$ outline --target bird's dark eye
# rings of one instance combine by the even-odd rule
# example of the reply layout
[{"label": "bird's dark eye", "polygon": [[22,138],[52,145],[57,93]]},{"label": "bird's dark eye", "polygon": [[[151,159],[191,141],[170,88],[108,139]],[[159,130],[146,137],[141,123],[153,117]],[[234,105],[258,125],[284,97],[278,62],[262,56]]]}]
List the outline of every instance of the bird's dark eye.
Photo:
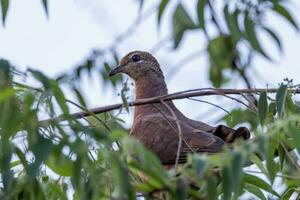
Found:
[{"label": "bird's dark eye", "polygon": [[141,60],[141,57],[138,55],[133,55],[132,57],[132,61],[135,62],[137,62]]}]

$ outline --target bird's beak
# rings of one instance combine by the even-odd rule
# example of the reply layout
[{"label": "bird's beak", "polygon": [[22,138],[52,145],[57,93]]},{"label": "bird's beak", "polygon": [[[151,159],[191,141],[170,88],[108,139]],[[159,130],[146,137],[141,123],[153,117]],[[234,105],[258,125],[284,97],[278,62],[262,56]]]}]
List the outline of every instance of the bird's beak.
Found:
[{"label": "bird's beak", "polygon": [[120,65],[110,71],[109,76],[113,76],[118,73],[123,72],[123,70],[125,66],[126,65]]}]

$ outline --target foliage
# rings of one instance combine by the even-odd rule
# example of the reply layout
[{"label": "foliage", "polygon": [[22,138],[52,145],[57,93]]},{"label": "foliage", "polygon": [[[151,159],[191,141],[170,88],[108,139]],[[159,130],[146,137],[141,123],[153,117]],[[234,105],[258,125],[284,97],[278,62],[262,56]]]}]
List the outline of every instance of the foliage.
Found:
[{"label": "foliage", "polygon": [[[261,32],[266,32],[278,47],[279,50],[282,51],[282,45],[279,37],[266,23],[265,16],[270,13],[275,13],[286,20],[297,30],[299,30],[297,23],[288,10],[286,5],[288,1],[265,0],[259,1],[228,1],[218,2],[224,8],[218,12],[214,1],[204,0],[198,0],[196,8],[198,21],[194,22],[182,4],[178,3],[173,14],[173,36],[174,48],[178,48],[183,38],[185,32],[189,30],[199,30],[203,32],[207,41],[207,49],[209,56],[210,66],[209,77],[212,83],[215,87],[219,87],[231,79],[231,76],[226,77],[224,72],[230,70],[239,74],[243,79],[249,88],[251,86],[246,75],[246,71],[251,65],[253,59],[253,55],[257,53],[270,61],[272,59],[265,50],[258,38]],[[169,1],[162,0],[158,10],[158,24],[160,24],[161,18],[167,6]],[[218,18],[221,14],[222,18]],[[223,26],[225,23],[226,27]]]},{"label": "foliage", "polygon": [[[1,90],[0,101],[1,135],[0,152],[1,188],[0,199],[67,199],[67,191],[74,191],[72,199],[105,199],[109,198],[124,199],[134,199],[137,194],[141,195],[147,198],[153,198],[157,195],[164,195],[169,199],[201,198],[208,199],[236,199],[246,192],[251,193],[261,199],[267,199],[266,195],[273,198],[288,198],[296,191],[300,183],[300,168],[296,162],[297,156],[296,151],[289,151],[294,148],[300,153],[299,132],[299,113],[292,99],[292,95],[288,90],[292,85],[281,85],[276,95],[276,99],[268,98],[267,93],[261,93],[257,118],[260,123],[252,126],[256,134],[255,138],[247,142],[241,141],[235,144],[233,148],[228,146],[220,153],[213,155],[190,155],[187,163],[179,167],[177,171],[164,169],[157,157],[147,150],[144,146],[128,136],[118,117],[111,113],[90,116],[85,121],[76,119],[69,114],[68,101],[56,80],[49,78],[39,71],[29,69],[26,73],[18,72],[21,76],[33,78],[40,83],[41,88],[32,88],[14,81],[14,74],[18,71],[5,60],[0,60]],[[81,102],[79,108],[84,108],[85,102],[78,89],[74,89],[74,84],[78,81],[69,82],[71,90],[82,98],[77,100]],[[285,185],[285,191],[274,190],[274,182],[276,177],[280,177],[280,182]],[[39,120],[41,112],[49,117],[62,113],[60,117],[49,120]],[[243,168],[253,162],[259,170],[253,172]],[[269,107],[275,103],[274,110]]]},{"label": "foliage", "polygon": [[[54,79],[48,77],[40,71],[29,69],[25,72],[20,71],[5,60],[0,60],[0,179],[0,199],[135,199],[138,195],[150,199],[161,197],[168,199],[236,199],[253,195],[260,199],[288,199],[299,194],[300,176],[300,167],[298,162],[300,150],[299,103],[294,101],[290,88],[298,88],[289,81],[281,83],[275,96],[269,95],[267,90],[260,94],[256,113],[237,108],[222,119],[232,127],[244,123],[249,125],[255,136],[249,141],[240,141],[230,146],[225,146],[222,152],[213,155],[205,154],[190,155],[187,162],[176,169],[166,170],[155,155],[128,135],[128,131],[123,126],[123,122],[118,116],[118,112],[109,112],[96,115],[91,112],[89,117],[78,119],[70,114],[69,104],[76,105],[79,109],[89,112],[80,89],[80,81],[82,76],[99,70],[95,67],[101,62],[100,73],[104,81],[114,86],[122,82],[122,78],[109,79],[106,72],[117,63],[118,57],[114,47],[103,50],[94,51],[88,59],[70,73]],[[264,22],[264,16],[269,12],[273,12],[285,19],[298,31],[298,25],[285,6],[286,1],[269,0],[251,1],[224,1],[221,12],[224,23],[220,23],[214,6],[210,0],[198,0],[196,5],[197,13],[197,22],[192,18],[183,4],[178,3],[172,14],[173,38],[174,48],[179,48],[186,31],[202,31],[207,41],[207,48],[210,64],[209,76],[214,86],[221,86],[231,80],[231,76],[226,76],[227,72],[238,72],[248,85],[246,71],[251,65],[253,53],[271,59],[260,43],[258,35],[261,31],[266,31],[281,50],[282,46],[280,39]],[[159,26],[170,1],[161,0],[157,13]],[[1,0],[2,19],[4,24],[9,8],[9,0]],[[28,80],[35,80],[41,87],[35,88],[16,80]],[[64,91],[65,86],[77,99],[76,103],[67,99]],[[126,109],[126,87],[120,92]],[[46,14],[49,15],[48,0],[42,0]],[[217,29],[217,34],[211,35],[211,28]],[[240,51],[243,44],[246,48],[246,52]],[[109,60],[106,56],[107,51],[111,56]],[[222,28],[219,24],[226,24],[226,28]],[[255,166],[256,170],[251,170],[250,165]],[[283,186],[278,189],[278,181]]]}]

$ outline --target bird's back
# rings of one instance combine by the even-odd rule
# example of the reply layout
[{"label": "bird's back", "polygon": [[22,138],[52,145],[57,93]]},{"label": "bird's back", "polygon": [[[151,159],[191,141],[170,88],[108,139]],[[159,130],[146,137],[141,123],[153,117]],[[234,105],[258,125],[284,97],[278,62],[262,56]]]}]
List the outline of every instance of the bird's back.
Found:
[{"label": "bird's back", "polygon": [[[148,148],[154,152],[159,157],[163,164],[174,164],[175,162],[179,145],[178,145],[180,140],[182,141],[182,145],[180,151],[179,162],[181,163],[186,161],[186,157],[188,153],[205,152],[209,152],[214,153],[220,151],[224,142],[218,137],[210,133],[206,132],[202,130],[196,129],[189,125],[185,122],[174,118],[168,114],[163,116],[160,112],[156,113],[155,112],[150,114],[138,116],[135,120],[133,126],[131,130],[131,135],[138,139],[140,141]],[[180,130],[179,130],[177,125],[180,125]]]}]

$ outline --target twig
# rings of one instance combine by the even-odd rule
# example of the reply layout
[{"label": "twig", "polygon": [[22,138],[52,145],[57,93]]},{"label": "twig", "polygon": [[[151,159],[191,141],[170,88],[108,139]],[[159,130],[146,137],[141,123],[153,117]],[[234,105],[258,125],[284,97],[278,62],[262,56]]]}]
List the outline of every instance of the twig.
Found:
[{"label": "twig", "polygon": [[208,3],[211,13],[212,20],[213,22],[216,26],[220,34],[223,35],[223,32],[219,23],[218,22],[216,14],[214,9],[210,1],[208,1]]},{"label": "twig", "polygon": [[[182,99],[190,97],[204,96],[219,95],[224,96],[224,94],[229,95],[253,94],[259,94],[263,92],[272,93],[276,93],[278,89],[276,88],[272,88],[268,89],[264,88],[258,89],[221,89],[207,88],[203,89],[199,88],[201,89],[188,90],[175,93],[171,94],[163,95],[155,97],[143,99],[139,99],[135,101],[128,102],[128,107],[143,105],[156,103],[160,103],[161,99],[168,101]],[[119,109],[123,107],[122,103],[115,104],[101,107],[93,108],[89,110],[91,112],[77,112],[69,115],[76,119],[88,116],[92,113],[97,114],[110,111]],[[42,123],[48,124],[51,120],[57,121],[61,121],[65,120],[62,115],[55,118],[39,121]],[[300,89],[289,89],[289,92],[292,92],[296,94],[300,94]]]},{"label": "twig", "polygon": [[[249,108],[247,109],[254,113],[258,113],[256,111],[252,109],[253,108],[242,101],[236,98],[230,96],[224,93],[223,93],[218,94],[221,95],[225,97],[235,101],[243,105],[247,108]],[[239,95],[243,95],[241,92]]]},{"label": "twig", "polygon": [[[252,108],[256,113],[257,111],[257,107],[255,103],[254,103],[256,100],[253,94],[252,94],[247,97],[246,95],[242,94],[241,93],[242,98],[243,96],[245,100],[249,103],[249,107]],[[249,99],[250,96],[252,99]]]},{"label": "twig", "polygon": [[[179,134],[178,131],[174,126],[167,116],[154,104],[150,104],[167,120],[168,123],[175,132]],[[182,138],[185,143],[190,150],[194,153],[196,153],[193,149],[193,147],[192,149],[184,138]]]},{"label": "twig", "polygon": [[222,110],[229,115],[231,115],[230,112],[220,106],[217,105],[207,101],[193,98],[189,97],[187,98],[194,101],[196,101],[209,104],[210,105],[214,106]]},{"label": "twig", "polygon": [[163,99],[160,102],[168,109],[175,120],[178,130],[178,145],[176,157],[175,166],[175,171],[177,171],[177,168],[179,160],[182,144],[182,131],[181,126],[177,117],[175,113],[166,102],[165,103]]},{"label": "twig", "polygon": [[283,149],[285,152],[288,158],[292,163],[300,174],[300,167],[297,162],[297,160],[296,162],[290,154],[290,151],[288,150],[284,144],[285,143],[280,142],[280,143],[283,148]]},{"label": "twig", "polygon": [[[111,130],[103,120],[101,119],[95,114],[89,111],[89,110],[82,106],[70,100],[66,99],[66,102],[70,103],[75,106],[86,112],[90,113],[90,116],[92,116],[104,126],[106,130],[107,129],[108,131],[112,131]],[[88,119],[87,121],[89,122]]]},{"label": "twig", "polygon": [[233,65],[233,67],[240,75],[244,81],[247,87],[247,88],[251,88],[251,84],[249,79],[247,75],[246,76],[246,71],[244,71],[248,68],[241,69],[236,62],[237,61],[234,61],[232,67]]}]

